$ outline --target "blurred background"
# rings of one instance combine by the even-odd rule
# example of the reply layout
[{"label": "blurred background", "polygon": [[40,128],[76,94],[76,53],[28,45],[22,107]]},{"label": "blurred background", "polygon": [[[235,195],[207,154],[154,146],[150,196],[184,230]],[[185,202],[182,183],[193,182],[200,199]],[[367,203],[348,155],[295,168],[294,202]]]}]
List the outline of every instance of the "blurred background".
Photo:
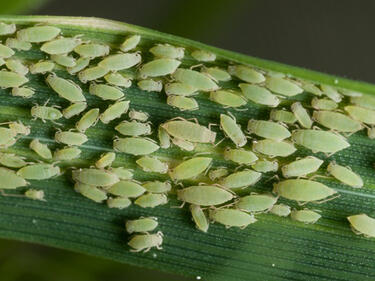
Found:
[{"label": "blurred background", "polygon": [[[375,37],[373,33],[375,22],[375,1],[367,0],[356,1],[346,0],[318,0],[312,1],[290,0],[286,1],[262,0],[147,0],[0,0],[0,13],[7,14],[63,15],[70,16],[93,16],[122,21],[181,36],[226,49],[258,57],[363,81],[375,83],[374,64]],[[52,280],[56,281],[137,280],[147,281],[168,280],[191,280],[181,277],[147,270],[60,250],[18,242],[0,240],[0,281]]]}]

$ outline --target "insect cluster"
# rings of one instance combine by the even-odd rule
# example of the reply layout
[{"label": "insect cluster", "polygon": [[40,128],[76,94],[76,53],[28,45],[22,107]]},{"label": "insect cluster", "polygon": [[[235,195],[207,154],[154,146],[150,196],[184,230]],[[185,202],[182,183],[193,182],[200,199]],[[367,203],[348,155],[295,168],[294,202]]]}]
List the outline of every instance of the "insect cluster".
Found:
[{"label": "insect cluster", "polygon": [[[149,50],[143,50],[141,35],[128,35],[119,47],[85,40],[83,36],[65,37],[57,26],[38,25],[17,30],[14,24],[0,23],[0,35],[8,37],[0,47],[0,87],[8,90],[13,97],[28,99],[38,94],[28,84],[30,76],[37,75],[66,105],[62,110],[61,105],[47,100],[30,108],[31,124],[53,123],[55,127],[54,139],[44,140],[31,137],[34,128],[17,121],[10,121],[0,126],[0,147],[5,150],[13,146],[21,138],[30,139],[29,148],[41,162],[29,162],[22,156],[4,152],[0,156],[0,176],[4,179],[0,184],[1,191],[28,186],[27,180],[46,180],[60,175],[64,170],[58,164],[80,159],[82,150],[90,139],[90,129],[100,123],[111,130],[113,146],[89,167],[71,168],[75,191],[95,202],[105,202],[109,208],[124,209],[134,204],[142,208],[153,208],[167,203],[172,190],[181,202],[188,204],[194,222],[199,230],[207,232],[211,221],[227,226],[244,228],[257,221],[261,213],[268,213],[304,223],[315,223],[321,216],[318,211],[294,206],[310,203],[321,203],[338,197],[339,193],[327,183],[318,181],[319,177],[328,177],[353,188],[360,188],[364,185],[361,177],[349,168],[332,161],[325,167],[323,159],[310,155],[298,158],[292,156],[299,149],[313,153],[322,153],[328,157],[350,146],[346,137],[366,128],[369,138],[375,138],[375,97],[326,85],[319,85],[282,74],[221,60],[213,53],[203,50],[190,50],[165,43],[154,44]],[[153,217],[126,222],[126,228],[129,233],[136,233],[128,244],[136,251],[146,251],[153,247],[161,248],[163,237],[161,232],[150,234],[159,224]],[[158,94],[174,114],[174,118],[164,120],[155,126],[149,113],[138,110],[131,100],[131,87],[137,87],[151,95]],[[194,111],[200,109],[201,101],[216,104],[219,112],[215,124],[202,124],[196,119],[189,120],[178,116],[179,111]],[[375,236],[374,219],[362,214],[347,217],[354,231],[371,237]],[[236,112],[243,116],[249,102],[269,111],[269,120],[246,119],[246,129],[235,117]],[[272,179],[277,178],[269,192],[249,192],[248,188],[265,179]],[[22,59],[16,53],[35,49],[43,54],[44,60],[30,62]],[[160,156],[162,152],[176,149],[191,156],[184,159],[172,159]],[[116,158],[119,154],[129,156],[133,169],[116,165]],[[45,200],[43,190],[28,189],[25,193],[26,198]],[[158,180],[138,181],[133,176],[140,172],[146,175],[160,176]],[[294,100],[302,92],[312,98],[310,104]],[[92,107],[90,101],[96,99],[106,103],[106,108]],[[64,127],[65,119],[77,118],[75,127]],[[153,59],[144,62],[143,52]],[[53,151],[48,143],[61,146]]]}]

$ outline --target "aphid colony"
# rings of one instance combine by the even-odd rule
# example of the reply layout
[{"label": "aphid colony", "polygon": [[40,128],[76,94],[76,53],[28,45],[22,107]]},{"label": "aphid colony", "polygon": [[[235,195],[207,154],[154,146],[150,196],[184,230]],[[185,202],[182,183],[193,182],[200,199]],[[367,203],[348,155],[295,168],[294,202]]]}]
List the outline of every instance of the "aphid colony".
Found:
[{"label": "aphid colony", "polygon": [[[0,191],[28,186],[27,180],[44,180],[60,175],[59,162],[77,159],[82,155],[80,147],[90,140],[85,133],[99,122],[106,124],[113,122],[113,150],[105,153],[90,167],[72,169],[75,191],[95,202],[106,202],[109,208],[125,209],[133,203],[143,208],[152,208],[166,204],[172,187],[176,189],[177,199],[188,204],[194,222],[199,230],[207,233],[210,221],[230,227],[244,228],[257,221],[256,216],[261,213],[269,213],[304,223],[315,223],[321,216],[318,212],[304,208],[293,209],[285,203],[295,201],[300,204],[324,202],[339,197],[336,190],[310,177],[321,171],[322,159],[312,156],[289,160],[300,146],[314,153],[321,152],[329,156],[350,146],[346,136],[367,128],[369,138],[375,138],[375,97],[325,85],[318,85],[277,73],[231,63],[225,68],[212,65],[217,55],[203,50],[191,50],[190,57],[198,63],[190,68],[180,66],[187,50],[167,44],[156,44],[147,51],[154,57],[149,61],[143,62],[139,35],[129,35],[118,48],[113,50],[105,44],[84,40],[82,36],[64,37],[58,27],[39,25],[18,30],[14,24],[0,23],[0,35],[10,36],[0,46],[0,61],[3,68],[0,72],[0,87],[9,90],[14,97],[29,99],[37,93],[27,85],[30,75],[39,75],[55,94],[71,104],[63,109],[46,101],[29,109],[34,122],[51,122],[58,125],[53,140],[63,146],[52,152],[46,142],[32,138],[28,145],[40,163],[28,162],[23,157],[8,153],[0,154],[0,178]],[[200,108],[195,95],[233,111],[218,114],[217,124],[203,125],[197,120],[187,120],[178,116],[163,122],[156,127],[149,121],[149,113],[135,110],[126,98],[127,89],[133,85],[151,94],[165,91],[165,104],[182,111],[192,111]],[[136,234],[130,238],[129,245],[135,251],[148,251],[151,247],[161,248],[163,237],[161,232],[149,234],[159,225],[154,218],[143,218],[126,222],[127,232]],[[201,153],[184,160],[170,162],[151,154],[174,146],[183,151],[194,151],[201,143],[221,150],[220,156]],[[19,138],[29,135],[32,128],[19,122],[7,122],[0,127],[0,147],[5,150],[15,144]],[[141,172],[168,176],[169,180],[139,182],[133,178],[133,170],[123,167],[112,167],[118,153],[135,156],[135,163]],[[330,161],[326,170],[332,178],[353,188],[362,188],[362,178],[349,168]],[[269,120],[248,120],[246,129],[241,126],[232,113],[245,111],[247,103],[254,103],[269,109]],[[347,217],[355,233],[375,237],[375,220],[364,214]],[[282,177],[274,183],[272,193],[249,193],[241,197],[238,191],[251,186],[272,173]],[[29,50],[37,45],[46,58],[33,63],[17,58],[16,52]],[[84,83],[90,95],[109,103],[106,109],[89,108]],[[284,103],[283,98],[292,98],[304,92],[313,95],[310,106],[300,102]],[[28,189],[25,193],[26,197],[37,200],[45,200],[43,190]],[[74,128],[63,128],[59,122],[73,117],[78,118]],[[214,162],[220,157],[231,166],[238,166],[234,171],[224,167],[217,167]],[[79,79],[79,84],[56,73],[62,69]],[[226,81],[240,80],[236,89],[226,87]],[[351,103],[342,108],[340,102],[346,97]],[[227,144],[221,146],[217,136],[224,136]],[[151,137],[155,133],[159,141]],[[279,197],[286,201],[278,203]]]}]

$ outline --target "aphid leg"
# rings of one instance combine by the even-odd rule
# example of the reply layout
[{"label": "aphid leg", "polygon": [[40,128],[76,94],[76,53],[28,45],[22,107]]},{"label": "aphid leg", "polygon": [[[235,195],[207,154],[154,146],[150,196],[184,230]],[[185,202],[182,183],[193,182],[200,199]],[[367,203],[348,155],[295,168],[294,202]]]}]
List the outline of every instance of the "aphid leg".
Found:
[{"label": "aphid leg", "polygon": [[200,64],[194,65],[189,68],[192,70],[195,68],[202,66],[204,66],[202,63]]},{"label": "aphid leg", "polygon": [[280,179],[278,175],[276,173],[275,175],[266,180],[265,183],[266,183],[274,179],[275,177],[279,182],[280,180]]},{"label": "aphid leg", "polygon": [[333,177],[321,175],[315,174],[317,175],[314,175],[307,179],[312,180],[318,178],[332,179]]},{"label": "aphid leg", "polygon": [[232,108],[235,110],[241,112],[249,110],[247,109],[249,108],[241,108],[243,109],[239,108]]},{"label": "aphid leg", "polygon": [[180,209],[184,207],[185,203],[184,201],[180,206],[171,206],[171,208],[180,208]]},{"label": "aphid leg", "polygon": [[192,120],[193,121],[197,124],[199,124],[198,119],[194,117],[191,118],[185,119],[187,120]]},{"label": "aphid leg", "polygon": [[[58,126],[62,126],[64,125],[53,120],[50,120],[52,123]],[[42,119],[44,123],[45,123],[45,120]]]},{"label": "aphid leg", "polygon": [[233,119],[235,120],[236,123],[236,118],[231,112],[227,111],[228,115]]},{"label": "aphid leg", "polygon": [[329,198],[318,201],[317,201],[314,203],[320,204],[325,203],[340,197],[342,195],[338,194]]},{"label": "aphid leg", "polygon": [[215,144],[214,145],[215,148],[217,146],[226,139],[225,137],[223,138],[218,142]]},{"label": "aphid leg", "polygon": [[163,249],[162,246],[158,245],[155,247],[159,250],[162,250]]}]

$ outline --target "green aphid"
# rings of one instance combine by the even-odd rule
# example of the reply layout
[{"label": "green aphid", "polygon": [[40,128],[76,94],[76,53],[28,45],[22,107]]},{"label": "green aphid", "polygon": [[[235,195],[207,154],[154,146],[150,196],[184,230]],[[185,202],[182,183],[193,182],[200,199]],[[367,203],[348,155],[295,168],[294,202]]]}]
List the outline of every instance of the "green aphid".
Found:
[{"label": "green aphid", "polygon": [[301,86],[304,91],[312,94],[317,96],[321,96],[322,95],[322,91],[315,85],[311,83],[307,82],[303,82]]},{"label": "green aphid", "polygon": [[367,128],[367,134],[370,139],[375,139],[375,128],[373,127],[369,128]]},{"label": "green aphid", "polygon": [[208,175],[211,180],[211,181],[215,181],[219,179],[228,175],[229,173],[229,171],[225,168],[216,168],[218,169],[210,170],[208,174]]},{"label": "green aphid", "polygon": [[61,31],[59,28],[52,26],[48,26],[38,25],[40,26],[27,27],[29,28],[22,29],[17,32],[17,39],[24,41],[33,43],[37,43],[44,42],[52,40],[59,35]]},{"label": "green aphid", "polygon": [[322,111],[314,111],[313,114],[313,119],[318,123],[323,126],[335,131],[339,132],[354,133],[364,128],[360,121],[354,120],[346,115],[345,115],[341,113],[329,111],[325,111],[321,110]]},{"label": "green aphid", "polygon": [[252,151],[241,149],[232,149],[228,147],[228,148],[225,149],[224,154],[224,158],[225,160],[229,160],[241,165],[252,165],[256,160],[257,162],[258,158]]},{"label": "green aphid", "polygon": [[182,83],[178,82],[175,82],[171,83],[167,83],[164,88],[166,95],[183,96],[189,96],[196,95],[197,93],[195,88],[187,84]]},{"label": "green aphid", "polygon": [[339,165],[334,162],[332,162],[327,166],[327,171],[335,178],[341,182],[354,188],[359,188],[363,187],[363,181],[359,175],[353,172],[350,168]]},{"label": "green aphid", "polygon": [[124,167],[117,167],[115,168],[111,168],[108,170],[116,175],[117,175],[120,180],[129,180],[133,178],[133,170],[127,169]]},{"label": "green aphid", "polygon": [[132,236],[128,244],[132,249],[133,250],[129,250],[133,252],[138,252],[142,251],[145,253],[149,251],[150,249],[155,247],[159,250],[163,249],[162,248],[161,246],[163,242],[163,235],[160,231],[155,234],[140,234]]},{"label": "green aphid", "polygon": [[8,59],[5,64],[6,66],[9,70],[21,75],[25,76],[29,71],[28,67],[21,62],[20,60],[16,59]]},{"label": "green aphid", "polygon": [[283,217],[287,217],[291,213],[291,209],[290,206],[282,204],[274,204],[270,210],[270,214],[271,213],[278,216]]},{"label": "green aphid", "polygon": [[214,91],[219,89],[218,85],[209,77],[208,76],[197,71],[196,71],[189,69],[179,68],[172,74],[172,78],[179,82],[190,85],[198,90],[203,91]]},{"label": "green aphid", "polygon": [[249,186],[253,185],[260,180],[262,174],[253,170],[245,169],[245,170],[232,173],[224,178],[220,179],[219,184],[227,188],[245,188]]},{"label": "green aphid", "polygon": [[0,127],[0,148],[8,148],[8,147],[13,145],[18,140],[14,137],[16,137],[16,132],[13,130],[9,128]]},{"label": "green aphid", "polygon": [[89,168],[84,168],[86,169],[81,169],[73,170],[72,173],[72,177],[74,181],[77,181],[88,185],[97,186],[102,186],[104,187],[113,185],[120,181],[118,175],[110,171],[101,169]]},{"label": "green aphid", "polygon": [[349,116],[358,121],[371,125],[375,125],[375,110],[370,109],[358,106],[353,106],[349,105],[344,107],[345,111],[348,112]]},{"label": "green aphid", "polygon": [[85,96],[83,95],[82,90],[79,86],[70,80],[65,79],[58,76],[54,74],[49,74],[46,79],[46,83],[61,97],[73,103],[80,102],[85,102],[86,100]]},{"label": "green aphid", "polygon": [[77,46],[74,48],[74,52],[75,52],[80,55],[80,57],[84,58],[93,59],[99,57],[107,56],[109,54],[110,50],[109,46],[107,45],[95,43],[87,43],[85,44],[81,44]]},{"label": "green aphid", "polygon": [[280,99],[275,95],[265,88],[264,87],[250,84],[240,83],[239,86],[244,96],[249,100],[257,104],[264,105],[271,107],[277,107],[280,103]]},{"label": "green aphid", "polygon": [[314,211],[306,209],[302,209],[304,210],[293,210],[291,213],[291,217],[293,220],[307,224],[313,224],[317,222],[321,217],[322,216],[318,213]]},{"label": "green aphid", "polygon": [[97,187],[93,185],[90,185],[79,182],[76,182],[74,186],[74,190],[84,196],[93,201],[98,203],[102,203],[105,200],[107,200],[107,196],[106,192]]},{"label": "green aphid", "polygon": [[7,168],[1,167],[0,168],[0,178],[1,176],[2,180],[0,183],[0,190],[5,189],[15,189],[19,187],[27,186],[29,184],[28,183],[22,175],[17,174],[12,170]]},{"label": "green aphid", "polygon": [[141,218],[134,220],[127,220],[125,225],[126,229],[126,231],[130,234],[135,232],[140,233],[147,233],[154,230],[158,225],[157,218],[151,217],[141,217]]},{"label": "green aphid", "polygon": [[142,122],[146,122],[149,118],[149,114],[147,112],[137,111],[133,109],[132,108],[129,112],[129,118],[132,120],[136,120]]},{"label": "green aphid", "polygon": [[0,57],[0,66],[1,66],[5,65],[6,61],[4,59]]},{"label": "green aphid", "polygon": [[288,124],[293,124],[298,121],[297,120],[297,119],[293,113],[285,110],[272,109],[270,113],[270,119],[276,121]]},{"label": "green aphid", "polygon": [[197,205],[202,206],[213,206],[222,204],[227,202],[231,200],[235,197],[232,193],[220,187],[213,185],[200,185],[198,186],[189,186],[189,187],[177,190],[177,196],[178,200],[188,203]]},{"label": "green aphid", "polygon": [[339,105],[335,102],[329,99],[325,98],[319,99],[315,97],[315,98],[312,99],[311,104],[312,107],[317,110],[335,110],[338,106]]},{"label": "green aphid", "polygon": [[133,121],[129,121],[125,120],[118,124],[115,128],[116,132],[117,131],[123,135],[136,137],[137,136],[147,135],[151,134],[151,127],[149,123],[144,123],[138,122],[134,120]]},{"label": "green aphid", "polygon": [[236,77],[245,82],[255,84],[261,83],[265,81],[265,78],[263,74],[250,67],[242,65],[232,65],[234,66],[229,66],[228,69],[229,74],[230,74]]},{"label": "green aphid", "polygon": [[296,177],[304,177],[308,175],[309,174],[316,172],[323,163],[324,161],[313,156],[307,156],[307,157],[294,161],[285,165],[281,168],[282,173],[285,178]]},{"label": "green aphid", "polygon": [[29,80],[25,76],[11,71],[1,70],[0,73],[0,88],[10,88],[19,87],[28,82]]},{"label": "green aphid", "polygon": [[35,93],[36,92],[32,89],[27,87],[15,87],[13,88],[12,89],[12,95],[24,98],[31,98]]},{"label": "green aphid", "polygon": [[95,162],[95,166],[99,169],[103,169],[112,165],[113,162],[115,161],[116,155],[114,152],[109,152],[102,154],[99,159]]},{"label": "green aphid", "polygon": [[124,93],[118,88],[117,87],[104,84],[97,84],[93,82],[92,82],[89,87],[89,93],[98,97],[104,100],[118,100],[124,97]]},{"label": "green aphid", "polygon": [[277,172],[279,167],[277,160],[271,161],[264,159],[263,160],[259,160],[251,166],[255,171],[263,173],[273,172]]},{"label": "green aphid", "polygon": [[59,37],[61,38],[54,39],[44,43],[40,48],[41,51],[51,55],[60,55],[70,53],[76,47],[82,43],[82,41],[79,37],[75,37],[71,38]]},{"label": "green aphid", "polygon": [[165,76],[174,73],[178,67],[181,63],[180,61],[173,59],[163,58],[159,58],[161,59],[156,59],[146,63],[142,65],[139,69],[139,77],[143,79],[145,79],[149,77],[156,77]]},{"label": "green aphid", "polygon": [[170,192],[172,187],[169,181],[162,182],[160,181],[152,181],[144,183],[141,185],[148,191],[146,192],[155,193],[166,193]]},{"label": "green aphid", "polygon": [[173,137],[172,142],[173,144],[177,146],[181,149],[187,151],[193,151],[195,148],[195,144],[191,142],[180,139],[174,138]]},{"label": "green aphid", "polygon": [[295,83],[293,81],[278,77],[268,77],[265,84],[268,89],[277,94],[278,94],[289,97],[297,95],[302,93],[303,91],[304,90]]},{"label": "green aphid", "polygon": [[98,63],[98,66],[100,66],[108,70],[109,71],[119,71],[127,69],[132,67],[140,63],[141,61],[141,57],[140,53],[136,52],[134,53],[124,53],[116,54],[105,57],[102,61]]},{"label": "green aphid", "polygon": [[136,163],[141,167],[143,171],[147,172],[151,172],[164,174],[167,173],[168,169],[168,164],[159,160],[160,159],[158,159],[154,157],[144,156],[136,160]]},{"label": "green aphid", "polygon": [[53,121],[62,118],[63,115],[62,114],[59,109],[55,108],[56,107],[51,107],[44,105],[42,106],[36,105],[31,108],[31,116],[35,119],[39,118],[40,119],[44,122],[47,120]]},{"label": "green aphid", "polygon": [[146,190],[140,183],[130,180],[122,180],[112,185],[105,189],[108,193],[119,196],[124,197],[131,198],[135,198],[141,196],[144,192],[145,194]]},{"label": "green aphid", "polygon": [[44,74],[53,70],[55,66],[55,63],[51,61],[47,60],[37,62],[29,66],[30,73],[33,74]]},{"label": "green aphid", "polygon": [[69,106],[68,107],[63,109],[62,113],[64,117],[64,118],[69,119],[74,116],[78,115],[84,111],[87,107],[87,103],[85,102],[80,102],[78,103],[74,103]]},{"label": "green aphid", "polygon": [[45,197],[44,191],[43,190],[29,189],[24,193],[24,194],[26,198],[28,198],[34,200],[42,201],[46,201],[44,197]]},{"label": "green aphid", "polygon": [[234,144],[238,147],[242,147],[243,146],[247,143],[247,139],[241,128],[239,124],[236,123],[236,119],[232,114],[231,116],[224,114],[220,114],[220,127],[223,131],[226,136],[232,140]]},{"label": "green aphid", "polygon": [[373,95],[367,94],[365,94],[359,97],[352,97],[350,98],[350,102],[357,106],[364,107],[366,108],[375,110],[375,98]]},{"label": "green aphid", "polygon": [[375,237],[375,219],[368,216],[369,215],[363,214],[360,214],[356,215],[348,216],[347,218],[351,226],[351,228],[354,233],[358,235],[363,235],[366,237],[371,238]]},{"label": "green aphid", "polygon": [[163,58],[178,59],[182,59],[184,56],[184,48],[180,47],[176,47],[168,44],[157,44],[149,50],[155,57]]},{"label": "green aphid", "polygon": [[116,208],[121,210],[122,209],[129,207],[131,204],[132,203],[130,199],[123,197],[117,197],[115,198],[108,198],[106,202],[108,207],[111,208]]},{"label": "green aphid", "polygon": [[60,65],[68,68],[69,67],[74,67],[76,64],[76,59],[72,56],[71,56],[64,54],[59,54],[57,55],[52,55],[50,56],[51,60]]},{"label": "green aphid", "polygon": [[226,228],[235,227],[239,227],[242,229],[246,228],[249,224],[255,223],[257,221],[254,217],[253,215],[247,213],[240,210],[227,208],[220,208],[218,209],[214,209],[209,211],[209,216],[212,221],[217,222],[223,224]]},{"label": "green aphid", "polygon": [[136,48],[139,43],[141,39],[141,36],[139,35],[130,35],[132,36],[128,36],[125,40],[120,46],[120,50],[124,52],[127,52]]},{"label": "green aphid", "polygon": [[261,137],[274,140],[276,141],[280,141],[290,137],[292,135],[291,134],[287,128],[280,124],[271,121],[257,120],[249,120],[247,129],[249,133],[254,134]]},{"label": "green aphid", "polygon": [[156,151],[160,148],[158,144],[156,143],[151,139],[144,138],[138,137],[130,137],[126,138],[118,138],[114,140],[113,145],[114,149],[117,151],[133,155],[147,155],[152,153]]},{"label": "green aphid", "polygon": [[78,148],[73,146],[69,146],[62,149],[57,149],[59,150],[54,151],[53,158],[54,160],[59,161],[68,161],[79,158],[81,153],[81,150]]},{"label": "green aphid", "polygon": [[[161,148],[166,149],[170,147],[171,143],[170,137],[166,131],[160,125],[158,128],[158,135],[159,143]],[[150,133],[151,131],[151,126],[150,128]]]},{"label": "green aphid", "polygon": [[101,78],[106,75],[109,71],[109,70],[105,68],[98,65],[99,66],[93,66],[85,69],[79,72],[78,75],[79,80],[83,83],[88,83],[86,82],[96,80],[100,78]]},{"label": "green aphid", "polygon": [[138,81],[137,85],[141,90],[149,92],[161,92],[162,90],[163,85],[161,81],[159,81],[151,79],[146,79]]},{"label": "green aphid", "polygon": [[287,141],[277,141],[269,139],[266,139],[258,141],[254,141],[252,147],[254,152],[260,153],[266,155],[270,157],[286,157],[292,154],[297,150],[291,142]]},{"label": "green aphid", "polygon": [[217,81],[219,81],[226,82],[231,80],[231,76],[226,70],[216,67],[212,67],[206,68],[208,67],[203,67],[201,71],[203,73],[211,77]]},{"label": "green aphid", "polygon": [[132,85],[132,80],[119,73],[112,73],[112,72],[105,75],[104,78],[106,81],[108,83],[114,86],[128,88]]},{"label": "green aphid", "polygon": [[34,139],[30,142],[29,146],[31,150],[32,149],[35,152],[41,157],[45,159],[52,159],[52,153],[51,151],[46,144],[41,143],[38,139]]},{"label": "green aphid", "polygon": [[119,118],[128,111],[129,107],[130,101],[117,101],[117,102],[108,106],[108,107],[99,117],[102,123],[107,124],[113,120]]},{"label": "green aphid", "polygon": [[196,50],[192,52],[191,55],[195,60],[205,62],[212,62],[216,60],[216,55],[214,53],[203,50]]},{"label": "green aphid", "polygon": [[95,126],[97,122],[99,119],[99,109],[97,108],[93,108],[95,109],[91,109],[85,113],[75,125],[75,127],[79,132],[83,133],[88,129],[93,126]]},{"label": "green aphid", "polygon": [[209,227],[209,223],[207,218],[204,212],[200,206],[196,205],[190,205],[190,208],[189,208],[191,212],[193,220],[197,229],[203,232],[207,232]]},{"label": "green aphid", "polygon": [[20,168],[26,165],[27,165],[27,162],[25,160],[25,158],[14,154],[8,153],[0,153],[0,164],[6,167],[13,168]]},{"label": "green aphid", "polygon": [[31,132],[30,126],[28,126],[24,125],[21,121],[15,122],[12,121],[8,123],[9,130],[10,128],[14,133],[15,134],[19,134],[24,135],[26,136],[30,134]]},{"label": "green aphid", "polygon": [[198,102],[193,98],[190,97],[180,96],[169,95],[167,98],[167,104],[173,107],[177,108],[182,111],[183,111],[190,110],[188,111],[198,110],[199,108]]},{"label": "green aphid", "polygon": [[311,128],[313,121],[310,116],[308,112],[302,105],[300,102],[296,102],[291,105],[291,109],[297,120],[300,125],[305,128]]},{"label": "green aphid", "polygon": [[338,91],[334,88],[330,86],[324,85],[319,86],[321,87],[323,94],[324,95],[328,97],[330,99],[337,103],[340,103],[342,101],[342,97]]},{"label": "green aphid", "polygon": [[228,90],[219,90],[211,92],[210,93],[210,100],[211,100],[226,107],[235,107],[233,108],[240,107],[246,105],[247,101],[245,100],[243,96],[236,92]]},{"label": "green aphid", "polygon": [[7,46],[0,43],[0,58],[5,59],[12,57],[15,53],[11,48],[7,47]]},{"label": "green aphid", "polygon": [[35,163],[37,164],[32,164],[25,166],[21,168],[17,171],[17,174],[25,179],[40,180],[49,179],[53,177],[58,176],[61,174],[60,168],[51,164]]},{"label": "green aphid", "polygon": [[89,64],[90,63],[90,59],[81,57],[76,60],[76,62],[75,66],[71,67],[67,67],[66,70],[67,70],[69,74],[74,75],[79,72],[86,68]]},{"label": "green aphid", "polygon": [[1,36],[6,35],[10,35],[15,33],[16,31],[16,25],[13,23],[9,24],[1,22],[0,23],[0,34]]},{"label": "green aphid", "polygon": [[87,136],[83,133],[79,132],[67,131],[57,131],[55,134],[55,140],[56,142],[65,144],[69,146],[79,146],[83,144],[88,141],[88,140]]},{"label": "green aphid", "polygon": [[206,157],[194,157],[194,158],[187,160],[186,160],[179,164],[175,167],[170,169],[168,173],[169,173],[170,178],[174,181],[184,180],[188,179],[192,179],[196,177],[200,174],[204,172],[208,169],[212,162],[212,158]]},{"label": "green aphid", "polygon": [[148,193],[141,196],[134,201],[134,205],[135,204],[143,208],[153,208],[162,205],[167,204],[168,202],[167,196],[164,194],[160,194]]}]

